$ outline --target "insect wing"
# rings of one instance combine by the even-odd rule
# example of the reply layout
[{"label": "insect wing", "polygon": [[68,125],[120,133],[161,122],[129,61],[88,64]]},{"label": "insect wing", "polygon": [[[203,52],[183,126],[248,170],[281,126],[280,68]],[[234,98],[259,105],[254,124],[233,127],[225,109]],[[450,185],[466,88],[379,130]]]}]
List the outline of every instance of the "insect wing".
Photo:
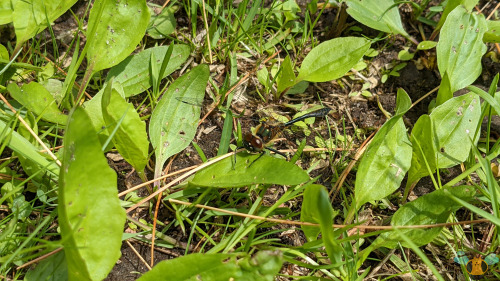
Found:
[{"label": "insect wing", "polygon": [[500,261],[498,257],[497,257],[495,253],[491,253],[485,257],[484,261],[489,265],[493,265],[499,262]]},{"label": "insect wing", "polygon": [[454,258],[454,262],[458,263],[459,264],[464,265],[468,263],[469,262],[469,258],[464,254],[466,253],[462,251],[458,251],[457,254],[458,255]]}]

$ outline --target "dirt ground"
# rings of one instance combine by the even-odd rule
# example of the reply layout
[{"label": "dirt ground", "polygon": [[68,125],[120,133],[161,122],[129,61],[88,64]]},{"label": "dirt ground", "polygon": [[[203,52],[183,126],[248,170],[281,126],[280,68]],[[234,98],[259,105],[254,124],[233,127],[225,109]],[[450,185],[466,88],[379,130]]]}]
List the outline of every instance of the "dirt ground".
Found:
[{"label": "dirt ground", "polygon": [[[422,61],[435,58],[433,51],[417,52],[414,58],[399,73],[399,77],[391,76],[385,83],[381,83],[382,68],[398,60],[398,52],[408,45],[412,53],[416,51],[414,46],[401,36],[392,36],[385,40],[374,43],[371,47],[381,52],[374,58],[365,59],[369,67],[369,76],[364,76],[373,84],[369,90],[373,96],[369,98],[360,96],[352,97],[348,95],[354,91],[359,90],[365,81],[357,76],[355,81],[345,78],[340,79],[341,84],[336,81],[324,83],[311,84],[305,93],[291,97],[286,96],[279,100],[269,100],[264,106],[255,93],[256,79],[250,79],[246,87],[245,96],[249,100],[243,104],[234,103],[233,110],[239,114],[243,109],[250,114],[258,111],[263,107],[275,109],[292,116],[294,112],[283,107],[282,103],[317,103],[319,98],[325,104],[333,108],[335,112],[329,117],[331,122],[335,123],[341,135],[352,136],[352,143],[355,148],[370,134],[383,125],[386,119],[378,104],[392,115],[395,109],[396,93],[399,88],[404,89],[414,102],[439,85],[441,80],[436,64],[431,64],[423,67]],[[113,281],[127,281],[135,280],[148,269],[135,253],[131,246],[149,263],[150,259],[150,245],[137,242],[131,244],[123,243],[122,256],[106,280]],[[208,158],[216,156],[224,120],[221,112],[215,110],[199,127],[199,133],[194,141],[199,145]],[[111,152],[108,156],[110,166],[117,171],[120,192],[142,182],[130,165],[122,159],[114,157]],[[66,52],[71,35],[76,26],[71,14],[67,13],[52,26],[59,43],[60,53]],[[203,163],[192,145],[173,159],[170,172]],[[336,9],[325,10],[318,24],[317,35],[323,41],[331,38]],[[496,73],[500,71],[500,64],[492,62],[488,57],[483,62],[483,73],[474,85],[487,89]],[[433,94],[416,105],[405,116],[409,131],[420,115],[427,113]],[[178,248],[169,249],[159,248],[154,251],[154,263],[184,255],[186,249]],[[321,175],[320,183],[331,189],[337,178],[331,168],[324,167],[314,171],[312,176]],[[306,240],[300,232],[296,231],[286,235],[276,235],[284,244],[295,245]],[[434,189],[431,181],[423,178],[414,190],[416,196],[426,193]],[[420,38],[420,33],[407,23],[411,13],[401,9],[403,22],[407,31],[415,38]],[[180,229],[171,228],[166,234],[186,243],[188,237]],[[175,218],[167,209],[162,207],[157,219],[167,223]],[[190,22],[182,9],[175,15],[179,28]],[[75,14],[81,15],[85,10],[88,1],[80,1],[72,9]],[[239,64],[240,76],[256,66],[241,60]],[[134,217],[152,221],[145,209],[133,214]],[[361,33],[374,37],[379,33],[364,26]],[[352,171],[345,182],[354,187],[355,173]],[[202,116],[212,107],[209,100],[203,105]],[[361,138],[356,138],[355,128],[365,131]],[[3,29],[1,39],[13,37]],[[432,32],[431,28],[424,28],[425,36],[429,37]],[[342,206],[343,202],[338,196],[334,206]],[[141,101],[142,96],[132,98],[132,102]],[[451,176],[458,172],[451,169],[447,176]],[[267,199],[279,196],[278,190]],[[353,23],[353,19],[348,17],[346,25]],[[286,148],[288,144],[278,144],[278,148]],[[344,30],[339,36],[350,35]],[[500,134],[500,121],[496,129]],[[301,161],[307,163],[307,156]],[[151,171],[147,178],[153,178]],[[392,268],[385,268],[389,273]],[[174,78],[180,74],[174,73]],[[226,62],[219,62],[222,66]]]}]

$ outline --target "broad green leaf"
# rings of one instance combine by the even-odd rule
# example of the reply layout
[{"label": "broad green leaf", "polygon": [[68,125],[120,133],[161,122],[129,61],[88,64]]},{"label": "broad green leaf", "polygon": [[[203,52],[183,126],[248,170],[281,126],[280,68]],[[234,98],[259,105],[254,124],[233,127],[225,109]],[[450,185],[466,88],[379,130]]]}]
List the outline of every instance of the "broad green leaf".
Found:
[{"label": "broad green leaf", "polygon": [[176,27],[176,21],[173,10],[168,8],[164,8],[160,14],[155,15],[153,10],[151,10],[152,15],[147,31],[148,35],[155,39],[165,39],[167,35],[173,33]]},{"label": "broad green leaf", "polygon": [[71,115],[65,132],[64,141],[63,164],[61,168],[58,209],[61,232],[68,268],[69,280],[102,280],[107,276],[120,256],[121,239],[125,220],[125,211],[121,208],[117,193],[117,177],[115,173],[109,166],[107,160],[104,156],[95,131],[90,124],[90,119],[83,109],[77,107]]},{"label": "broad green leaf", "polygon": [[[110,70],[105,81],[109,81],[112,77],[114,82],[120,82],[124,88],[125,96],[128,97],[136,95],[145,91],[152,86],[150,74],[150,63],[151,53],[154,52],[154,57],[159,58],[163,58],[168,49],[168,46],[160,46],[147,49],[137,54],[130,56]],[[189,46],[185,45],[174,45],[172,55],[166,68],[162,78],[163,78],[170,74],[186,61],[190,52]],[[162,60],[157,60],[158,70],[162,64]]]},{"label": "broad green leaf", "polygon": [[[444,223],[447,221],[451,213],[463,206],[457,203],[447,194],[448,192],[457,197],[465,201],[472,200],[476,190],[471,186],[456,186],[434,191],[420,197],[415,200],[404,205],[395,213],[391,220],[391,226],[401,226],[422,225]],[[438,236],[443,227],[436,227],[434,228],[399,229],[399,231],[411,239],[416,245],[420,246],[428,244]],[[399,234],[392,232],[385,232],[378,237],[372,244],[389,248],[397,247],[398,242],[402,242],[404,247],[407,247],[406,243],[400,241]]]},{"label": "broad green leaf", "polygon": [[24,281],[38,281],[42,280],[59,281],[64,281],[68,280],[67,264],[64,251],[61,251],[41,261],[34,269],[27,272],[25,276]]},{"label": "broad green leaf", "polygon": [[291,87],[295,85],[295,76],[291,60],[289,56],[287,56],[281,65],[280,70],[281,70],[277,78],[277,92],[280,93],[287,89],[287,88]]},{"label": "broad green leaf", "polygon": [[28,84],[24,84],[21,89],[14,83],[9,84],[7,88],[13,98],[26,107],[26,108],[42,118],[43,120],[64,125],[67,121],[67,116],[60,111],[54,98],[43,86],[35,82],[32,82]]},{"label": "broad green leaf", "polygon": [[412,152],[412,148],[406,132],[406,128],[402,119],[402,115],[409,109],[410,100],[405,91],[398,91],[398,102],[396,112],[398,113],[390,119],[382,126],[374,137],[367,149],[362,159],[356,176],[355,189],[356,210],[367,202],[382,199],[394,192],[399,186],[404,176],[410,167]]},{"label": "broad green leaf", "polygon": [[[207,65],[199,65],[186,74],[178,78],[169,88],[159,101],[152,114],[149,128],[150,140],[155,151],[156,161],[155,175],[159,176],[165,162],[169,157],[185,149],[190,143],[194,137],[199,122],[201,107],[197,105],[202,103],[209,76],[209,69]],[[195,106],[185,102],[187,101],[197,104]]]},{"label": "broad green leaf", "polygon": [[433,48],[436,47],[437,43],[438,42],[432,41],[423,41],[419,43],[417,47],[417,50],[428,50]]},{"label": "broad green leaf", "polygon": [[[6,47],[0,44],[0,59],[8,61],[6,62],[8,63],[9,61],[9,53]],[[3,69],[3,64],[2,67]]]},{"label": "broad green leaf", "polygon": [[[110,136],[106,127],[106,122],[104,122],[104,117],[102,113],[102,97],[104,92],[105,86],[90,100],[83,103],[83,108],[92,121],[92,125],[94,125],[94,129],[97,133],[97,137],[103,146]],[[125,97],[125,95],[123,92],[123,88],[119,82],[113,81],[113,88],[120,96]],[[113,148],[113,143],[109,143],[107,147],[103,151],[107,151]]]},{"label": "broad green leaf", "polygon": [[408,172],[408,177],[407,186],[409,186],[422,177],[429,175],[429,171],[425,162],[426,160],[432,174],[436,169],[437,146],[438,147],[436,138],[434,136],[434,130],[432,122],[429,116],[424,114],[418,119],[413,128],[410,139],[412,146],[412,153],[411,166]]},{"label": "broad green leaf", "polygon": [[484,42],[499,43],[500,41],[500,21],[496,20],[496,21],[489,20],[485,21],[487,22],[488,31],[484,34],[483,40]]},{"label": "broad green leaf", "polygon": [[6,142],[6,146],[8,147],[18,154],[27,159],[39,165],[41,169],[46,169],[53,177],[57,178],[59,174],[59,168],[55,162],[47,160],[39,151],[39,149],[32,144],[18,133],[12,130],[7,124],[0,120],[0,139]]},{"label": "broad green leaf", "polygon": [[451,82],[450,82],[448,73],[445,73],[441,81],[435,103],[433,107],[440,105],[452,98],[453,98],[453,94]]},{"label": "broad green leaf", "polygon": [[371,28],[388,33],[400,34],[408,38],[409,36],[403,27],[399,12],[398,7],[393,0],[345,0],[348,6],[347,13],[357,21]]},{"label": "broad green leaf", "polygon": [[5,1],[0,1],[0,25],[3,25],[12,22],[13,4],[17,1],[15,0],[3,0]]},{"label": "broad green leaf", "polygon": [[[104,145],[107,140],[110,136],[106,127],[106,124],[104,120],[102,109],[102,101],[103,93],[105,88],[102,88],[91,100],[84,102],[83,107],[87,113],[96,132],[98,137],[101,144]],[[114,90],[116,90],[123,98],[123,89],[120,84],[114,81],[112,86]],[[112,148],[111,142],[105,149],[104,151],[107,151]]]},{"label": "broad green leaf", "polygon": [[102,103],[102,110],[107,129],[110,134],[114,131],[116,126],[119,126],[112,139],[113,143],[125,160],[133,166],[136,171],[140,174],[144,173],[144,169],[148,160],[148,151],[149,145],[145,122],[141,120],[133,105],[126,102],[124,98],[114,89],[111,88],[110,82],[103,92]]},{"label": "broad green leaf", "polygon": [[301,221],[321,224],[320,227],[304,226],[301,227],[308,241],[314,241],[318,239],[318,235],[321,229],[322,238],[327,252],[332,264],[334,264],[342,262],[342,255],[343,251],[337,240],[337,238],[334,234],[332,226],[335,215],[331,205],[328,193],[324,186],[314,184],[307,187],[304,192],[303,198],[303,203],[301,211]]},{"label": "broad green leaf", "polygon": [[14,11],[13,9],[12,17],[16,35],[16,45],[15,49],[18,50],[24,42],[41,32],[50,24],[68,10],[72,5],[78,1],[74,0],[61,0],[57,1],[53,0],[42,1],[36,0],[18,0],[18,1],[13,2]]},{"label": "broad green leaf", "polygon": [[[448,168],[458,164],[466,160],[469,155],[472,145],[471,141],[474,137],[479,121],[481,113],[481,105],[478,97],[472,93],[470,93],[449,100],[440,106],[436,107],[429,116],[434,125],[435,131],[435,137],[439,145],[438,150],[438,160],[437,162],[438,168]],[[472,142],[476,143],[478,140],[477,138]]]},{"label": "broad green leaf", "polygon": [[371,42],[363,38],[357,37],[343,37],[334,39],[324,42],[313,48],[303,61],[297,78],[295,81],[297,83],[303,80],[314,82],[324,82],[340,78],[355,65],[356,65],[370,47]]},{"label": "broad green leaf", "polygon": [[438,66],[441,76],[448,74],[452,93],[469,85],[474,82],[481,73],[481,59],[487,49],[486,45],[482,41],[484,34],[487,30],[486,22],[484,16],[473,13],[469,13],[461,6],[457,6],[449,15],[441,31],[439,41],[437,45],[437,54]]},{"label": "broad green leaf", "polygon": [[272,281],[279,272],[283,262],[282,253],[275,251],[260,251],[254,257],[246,256],[241,259],[237,259],[237,255],[233,254],[206,254],[196,253],[169,260],[162,261],[151,270],[138,279],[138,281],[164,281],[176,280],[180,281],[215,280],[235,280],[256,281],[265,280]]},{"label": "broad green leaf", "polygon": [[240,187],[255,184],[267,184],[290,185],[295,185],[303,183],[309,180],[308,174],[296,165],[287,161],[270,156],[264,155],[255,161],[260,155],[242,153],[233,158],[231,157],[220,161],[198,172],[190,182],[191,185],[197,186],[225,188]]},{"label": "broad green leaf", "polygon": [[412,104],[409,96],[406,92],[405,90],[401,88],[397,90],[396,105],[396,115],[403,115],[410,109]]},{"label": "broad green leaf", "polygon": [[116,65],[132,53],[144,35],[150,18],[149,10],[145,0],[124,1],[106,0],[97,0],[94,4],[90,13],[88,25],[87,43],[88,45],[87,58],[92,69],[93,73]]},{"label": "broad green leaf", "polygon": [[445,23],[448,16],[457,6],[462,5],[464,6],[467,11],[471,11],[478,2],[478,0],[449,0],[446,2],[446,6],[444,10],[436,27],[436,30],[439,30],[443,25]]},{"label": "broad green leaf", "polygon": [[62,81],[55,79],[48,79],[40,82],[40,86],[41,85],[51,93],[51,94],[58,104],[62,103],[64,97],[62,93],[63,87],[63,81]]},{"label": "broad green leaf", "polygon": [[300,81],[292,87],[285,93],[288,95],[301,94],[305,92],[308,87],[310,83],[306,81]]}]

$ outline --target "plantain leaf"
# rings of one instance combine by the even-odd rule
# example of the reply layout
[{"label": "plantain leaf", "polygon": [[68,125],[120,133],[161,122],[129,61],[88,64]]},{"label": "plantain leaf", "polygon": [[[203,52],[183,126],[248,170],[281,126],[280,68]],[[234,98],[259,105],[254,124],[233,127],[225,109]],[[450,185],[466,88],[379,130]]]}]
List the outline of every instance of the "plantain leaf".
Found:
[{"label": "plantain leaf", "polygon": [[481,64],[481,59],[487,49],[486,45],[483,42],[483,36],[487,30],[486,21],[483,14],[468,13],[466,9],[461,6],[457,6],[449,15],[443,26],[437,48],[438,67],[442,77],[447,73],[450,84],[450,89],[451,93],[463,88],[471,84],[478,78],[482,71]]},{"label": "plantain leaf", "polygon": [[348,6],[347,13],[356,20],[371,28],[388,33],[400,34],[408,38],[409,36],[402,24],[399,12],[398,7],[393,0],[345,0]]},{"label": "plantain leaf", "polygon": [[[102,101],[103,93],[105,88],[103,88],[90,100],[85,102],[82,107],[84,108],[90,118],[95,131],[97,132],[97,135],[101,144],[104,145],[110,136],[106,127],[106,123],[104,120],[102,108]],[[112,85],[113,89],[123,97],[124,97],[123,90],[120,83],[114,82]],[[105,149],[104,151],[108,151],[113,147],[111,142]]]},{"label": "plantain leaf", "polygon": [[[425,225],[430,224],[445,223],[448,219],[451,213],[463,206],[456,202],[450,197],[450,194],[467,202],[471,200],[475,194],[475,189],[470,186],[457,186],[434,191],[420,197],[413,201],[406,204],[397,211],[393,216],[391,220],[391,226],[398,226]],[[381,247],[393,248],[398,246],[398,242],[402,242],[404,247],[409,246],[404,242],[400,240],[400,233],[405,235],[418,246],[426,245],[432,241],[441,231],[443,227],[436,227],[434,228],[425,228],[401,229],[397,232],[386,232],[379,236],[372,244]]]},{"label": "plantain leaf", "polygon": [[102,280],[107,276],[120,256],[121,241],[123,229],[125,222],[125,211],[121,208],[117,193],[117,177],[115,173],[108,165],[107,160],[104,156],[95,131],[89,125],[91,121],[83,109],[77,107],[71,115],[65,132],[64,141],[63,163],[60,174],[59,202],[58,206],[59,222],[68,268],[68,280]]},{"label": "plantain leaf", "polygon": [[174,10],[170,8],[164,8],[160,14],[156,15],[153,10],[151,10],[152,16],[148,26],[147,31],[148,35],[155,39],[164,39],[169,35],[174,32],[177,23],[174,14]]},{"label": "plantain leaf", "polygon": [[3,25],[12,22],[13,5],[17,0],[9,0],[7,1],[0,1],[0,25]]},{"label": "plantain leaf", "polygon": [[67,116],[60,111],[54,98],[43,86],[35,82],[32,82],[24,85],[20,88],[14,83],[9,84],[7,88],[13,98],[26,107],[26,108],[42,118],[43,120],[64,125],[67,121]]},{"label": "plantain leaf", "polygon": [[289,88],[295,85],[295,76],[290,56],[287,56],[282,63],[280,68],[280,72],[277,78],[277,92],[280,93]]},{"label": "plantain leaf", "polygon": [[397,114],[390,119],[382,126],[374,137],[367,149],[362,159],[356,176],[355,189],[356,210],[369,201],[382,199],[394,192],[399,186],[405,174],[410,167],[412,152],[411,145],[406,132],[406,128],[402,119],[403,114],[407,112],[411,103],[409,96],[402,90],[398,90]]},{"label": "plantain leaf", "polygon": [[303,183],[309,180],[308,174],[300,168],[292,163],[273,157],[264,155],[255,161],[260,155],[240,153],[234,158],[227,158],[216,163],[198,172],[190,182],[191,185],[205,187],[228,188],[240,187],[255,184],[267,184],[290,185],[295,185]]},{"label": "plantain leaf", "polygon": [[248,255],[239,260],[235,254],[204,254],[196,253],[161,262],[150,271],[143,275],[138,281],[179,280],[224,280],[273,281],[281,268],[283,261],[282,253],[278,251],[262,251],[257,253],[254,257]]},{"label": "plantain leaf", "polygon": [[[111,68],[105,80],[109,81],[113,78],[114,81],[122,84],[126,97],[134,96],[145,91],[152,86],[150,74],[150,59],[153,53],[155,58],[164,58],[169,46],[159,46],[144,50],[137,54],[130,56],[119,64]],[[188,58],[190,50],[188,45],[174,45],[173,48],[172,55],[164,72],[162,79],[170,74],[180,66]],[[162,64],[162,60],[157,60],[158,69]]]},{"label": "plantain leaf", "polygon": [[[152,114],[149,128],[150,140],[155,150],[156,161],[155,176],[159,176],[166,160],[171,156],[183,150],[189,145],[195,134],[200,116],[201,107],[197,106],[202,102],[209,76],[209,69],[207,65],[199,65],[186,74],[176,80],[169,88],[159,101]],[[186,100],[195,104],[186,103]]]},{"label": "plantain leaf", "polygon": [[64,251],[61,251],[41,261],[34,269],[27,272],[24,281],[35,281],[42,280],[61,281],[68,280],[67,264]]},{"label": "plantain leaf", "polygon": [[133,105],[126,102],[124,98],[114,89],[111,88],[111,81],[104,90],[102,100],[102,110],[107,129],[110,134],[114,131],[116,126],[119,126],[114,135],[112,141],[115,146],[126,161],[131,164],[138,173],[142,174],[147,163],[148,159],[148,152],[149,144],[147,135],[145,122],[141,120]]},{"label": "plantain leaf", "polygon": [[297,83],[303,80],[314,82],[324,82],[340,78],[356,64],[359,62],[359,61],[370,47],[371,42],[363,38],[357,37],[344,37],[334,39],[324,42],[313,48],[303,61],[297,78],[294,83]]},{"label": "plantain leaf", "polygon": [[436,107],[429,116],[435,129],[435,138],[438,144],[438,157],[437,162],[438,168],[448,168],[456,165],[466,160],[469,155],[471,148],[479,140],[477,138],[471,142],[474,137],[477,127],[480,123],[481,107],[479,99],[474,93],[470,93],[449,100],[440,106]]},{"label": "plantain leaf", "polygon": [[[412,144],[412,153],[411,166],[408,172],[407,188],[409,186],[419,179],[432,173],[436,170],[437,147],[439,146],[437,140],[434,136],[434,129],[430,116],[423,114],[416,122],[412,131],[410,139]],[[425,163],[426,161],[429,166],[429,170]]]},{"label": "plantain leaf", "polygon": [[496,20],[497,21],[487,20],[488,31],[484,34],[483,41],[486,42],[499,43],[500,41],[500,21]]},{"label": "plantain leaf", "polygon": [[95,1],[89,17],[87,39],[88,50],[87,51],[87,59],[92,69],[93,73],[116,65],[128,56],[136,47],[144,35],[149,21],[150,15],[149,10],[144,0],[125,1],[107,0],[99,0]]},{"label": "plantain leaf", "polygon": [[[15,49],[18,50],[24,42],[41,32],[50,24],[64,13],[78,1],[76,0],[47,0],[43,1],[35,0],[16,0],[13,4],[12,18],[17,40]],[[1,2],[10,2],[4,0]]]}]

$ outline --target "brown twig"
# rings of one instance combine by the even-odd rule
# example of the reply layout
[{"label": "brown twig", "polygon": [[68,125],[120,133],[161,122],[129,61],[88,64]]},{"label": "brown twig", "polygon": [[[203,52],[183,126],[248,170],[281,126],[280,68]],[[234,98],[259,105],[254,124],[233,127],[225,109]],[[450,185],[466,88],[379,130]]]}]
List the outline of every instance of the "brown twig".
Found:
[{"label": "brown twig", "polygon": [[[194,204],[175,199],[169,199],[169,202],[172,203],[189,206],[193,206],[195,207],[241,217],[258,220],[277,223],[290,225],[309,226],[320,227],[320,225],[318,224],[306,222],[287,220],[277,219],[264,217],[236,212],[200,204]],[[344,228],[348,227],[358,229],[363,229],[375,231],[378,230],[409,229],[422,229],[440,227],[444,227],[456,225],[464,225],[482,223],[491,221],[487,219],[478,219],[476,220],[464,221],[449,223],[443,223],[423,225],[397,226],[378,226],[356,225],[348,225],[332,224],[332,228]]]},{"label": "brown twig", "polygon": [[31,265],[32,264],[36,263],[53,255],[63,250],[62,246],[61,248],[58,248],[55,250],[32,260],[24,264],[17,267],[16,270],[19,270],[26,267]]},{"label": "brown twig", "polygon": [[152,265],[150,266],[133,246],[128,240],[124,240],[134,253],[148,269],[149,270],[150,270],[152,269]]},{"label": "brown twig", "polygon": [[352,159],[346,168],[342,173],[337,181],[330,191],[329,195],[330,197],[335,190],[335,194],[331,197],[331,202],[333,202],[337,195],[347,176],[352,169],[356,163],[360,158],[368,146],[374,136],[378,130],[374,132],[363,142],[358,150],[355,155],[353,161]]},{"label": "brown twig", "polygon": [[[224,159],[231,156],[238,151],[228,153],[224,155],[205,163],[177,178],[173,181],[172,181],[168,184],[158,189],[158,190],[146,197],[142,200],[126,210],[127,213],[129,213],[135,209],[139,206],[148,201],[160,193],[166,190],[174,185],[178,182],[187,178],[195,173],[200,170]],[[157,179],[155,179],[155,181],[161,178],[163,178],[161,177]]]}]

